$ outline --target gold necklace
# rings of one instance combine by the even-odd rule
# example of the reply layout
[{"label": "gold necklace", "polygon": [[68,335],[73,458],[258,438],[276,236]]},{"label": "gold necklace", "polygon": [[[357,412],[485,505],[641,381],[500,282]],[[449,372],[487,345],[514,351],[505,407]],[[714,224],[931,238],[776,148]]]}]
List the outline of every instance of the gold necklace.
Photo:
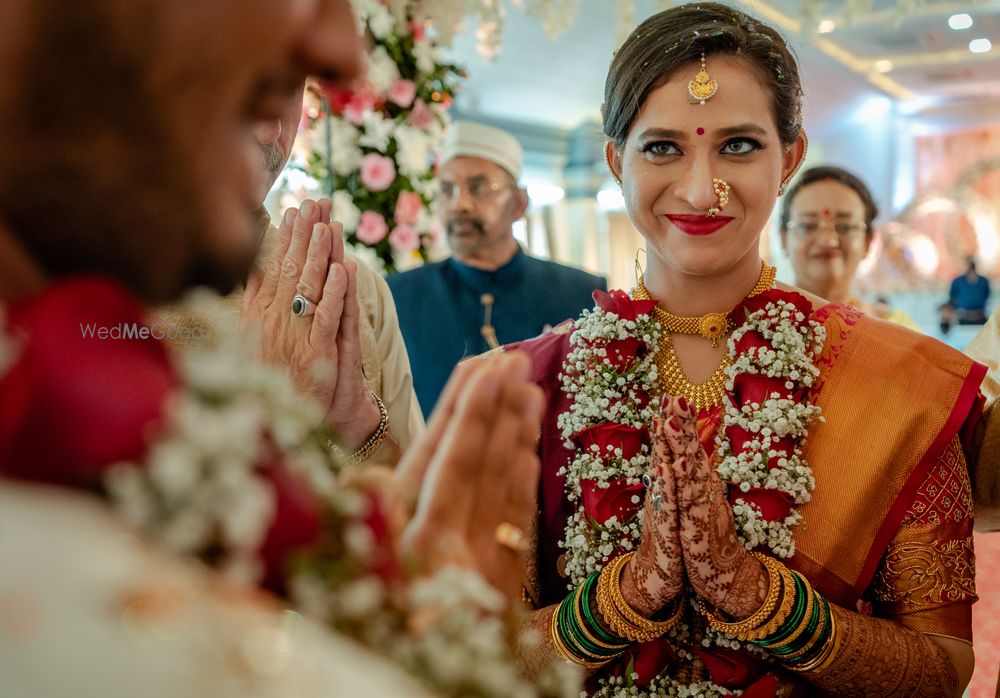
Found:
[{"label": "gold necklace", "polygon": [[[687,318],[671,314],[657,306],[653,311],[655,317],[665,332],[659,343],[655,361],[658,371],[657,382],[663,393],[673,395],[682,395],[701,411],[721,404],[726,392],[726,370],[730,363],[728,352],[724,354],[718,366],[705,382],[696,384],[689,380],[679,362],[670,333],[677,332],[688,334],[704,334],[699,331],[687,331],[676,329],[666,320],[672,318],[700,321],[712,315],[721,316],[724,329],[713,341],[713,346],[717,346],[718,339],[728,333],[728,321],[725,314],[711,313],[700,318]],[[775,268],[762,263],[762,270],[757,282],[746,297],[752,297],[770,288],[774,284]],[[650,300],[651,296],[640,279],[632,295],[635,299]]]},{"label": "gold necklace", "polygon": [[[672,314],[658,306],[654,310],[655,317],[664,329],[669,332],[692,335],[699,335],[710,341],[713,347],[717,347],[720,340],[728,334],[730,329],[726,313],[712,312],[699,316],[683,316]],[[761,270],[757,281],[746,297],[753,297],[772,287],[777,269],[762,262]],[[635,297],[639,299],[649,299],[650,295],[644,284],[642,279],[639,279]]]}]

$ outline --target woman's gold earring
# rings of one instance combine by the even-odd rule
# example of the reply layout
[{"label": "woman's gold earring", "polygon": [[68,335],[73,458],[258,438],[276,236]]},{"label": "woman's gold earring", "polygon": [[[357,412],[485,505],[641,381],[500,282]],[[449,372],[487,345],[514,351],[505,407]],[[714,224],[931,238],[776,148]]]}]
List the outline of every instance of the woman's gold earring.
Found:
[{"label": "woman's gold earring", "polygon": [[779,188],[778,196],[783,196],[785,193],[791,181],[798,172],[805,161],[807,156],[809,143],[807,134],[805,130],[801,129],[801,134],[804,146],[802,156],[792,171],[782,182]]},{"label": "woman's gold earring", "polygon": [[605,142],[604,153],[604,157],[607,168],[612,177],[619,187],[621,187],[622,183],[620,179],[616,174],[613,169],[611,165],[609,154],[610,150],[609,145],[611,144],[611,140]]}]

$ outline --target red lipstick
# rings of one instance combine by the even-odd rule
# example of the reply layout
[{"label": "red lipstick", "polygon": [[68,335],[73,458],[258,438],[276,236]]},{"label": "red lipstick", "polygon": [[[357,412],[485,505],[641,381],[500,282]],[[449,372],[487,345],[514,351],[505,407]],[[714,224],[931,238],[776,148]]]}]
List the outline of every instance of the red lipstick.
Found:
[{"label": "red lipstick", "polygon": [[687,215],[677,214],[668,214],[666,217],[679,229],[685,233],[690,235],[699,236],[708,235],[717,231],[729,223],[734,218],[727,216]]}]

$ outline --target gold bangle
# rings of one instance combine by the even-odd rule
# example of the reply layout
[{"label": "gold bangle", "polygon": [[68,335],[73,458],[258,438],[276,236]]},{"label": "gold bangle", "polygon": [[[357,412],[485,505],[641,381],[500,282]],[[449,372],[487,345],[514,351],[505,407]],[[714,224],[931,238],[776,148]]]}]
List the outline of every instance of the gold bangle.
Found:
[{"label": "gold bangle", "polygon": [[815,603],[820,606],[820,618],[813,633],[802,648],[793,654],[781,657],[780,662],[785,663],[794,662],[807,654],[814,649],[818,639],[823,633],[826,627],[827,621],[827,614],[824,614],[822,608],[825,605],[814,590],[810,593],[814,598]]},{"label": "gold bangle", "polygon": [[820,652],[815,658],[796,666],[788,666],[787,668],[797,672],[821,671],[828,667],[833,661],[837,655],[836,646],[839,642],[839,629],[834,612],[831,608],[830,617],[830,633],[824,646]]},{"label": "gold bangle", "polygon": [[780,640],[778,644],[765,645],[764,647],[769,650],[779,647],[792,645],[805,632],[810,621],[814,605],[818,601],[811,587],[805,577],[799,575],[806,587],[806,606],[800,624],[792,631],[790,635]]},{"label": "gold bangle", "polygon": [[349,456],[345,456],[341,448],[331,441],[326,443],[345,466],[357,465],[366,461],[382,444],[388,435],[388,413],[382,399],[368,386],[369,394],[374,398],[380,414],[380,421],[375,430],[361,446]]},{"label": "gold bangle", "polygon": [[641,616],[630,607],[621,592],[620,579],[623,568],[634,553],[627,553],[610,562],[602,571],[598,579],[597,603],[599,611],[615,634],[634,642],[646,642],[660,637],[676,625],[682,614],[683,600],[678,603],[678,607],[671,617],[665,621],[652,621]]},{"label": "gold bangle", "polygon": [[741,640],[757,639],[767,635],[761,631],[772,624],[767,622],[772,619],[781,599],[789,595],[781,593],[787,585],[782,582],[784,565],[776,560],[756,551],[749,554],[761,561],[768,573],[768,589],[767,594],[761,606],[755,612],[745,619],[734,622],[727,622],[714,613],[709,612],[703,604],[702,608],[711,628]]}]

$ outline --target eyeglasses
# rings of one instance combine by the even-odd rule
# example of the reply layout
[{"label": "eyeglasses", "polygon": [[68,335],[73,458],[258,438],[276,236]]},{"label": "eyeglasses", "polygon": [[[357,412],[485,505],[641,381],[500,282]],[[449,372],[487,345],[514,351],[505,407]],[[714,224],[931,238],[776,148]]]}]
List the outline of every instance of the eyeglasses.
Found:
[{"label": "eyeglasses", "polygon": [[793,221],[788,224],[788,230],[804,237],[809,237],[818,233],[822,227],[830,225],[838,236],[846,238],[853,236],[865,231],[866,226],[862,224],[845,222],[811,221]]},{"label": "eyeglasses", "polygon": [[[473,179],[463,187],[474,200],[483,200],[502,190],[509,188],[509,186],[498,182],[493,182],[483,179]],[[443,200],[447,201],[458,198],[461,194],[462,185],[452,182],[440,181],[440,195]]]}]

